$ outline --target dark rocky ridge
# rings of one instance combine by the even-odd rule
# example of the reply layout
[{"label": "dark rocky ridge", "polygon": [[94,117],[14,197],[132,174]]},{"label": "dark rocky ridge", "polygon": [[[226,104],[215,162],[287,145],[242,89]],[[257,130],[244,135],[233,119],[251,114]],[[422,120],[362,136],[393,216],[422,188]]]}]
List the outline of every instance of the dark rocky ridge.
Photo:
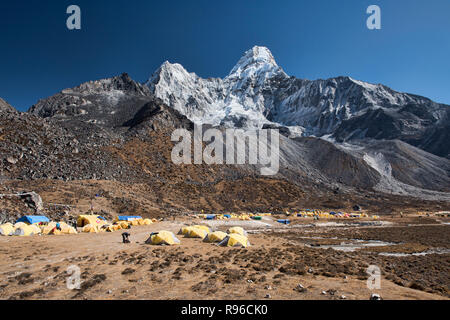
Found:
[{"label": "dark rocky ridge", "polygon": [[15,112],[16,110],[4,100],[1,97],[0,100],[0,112],[7,112],[5,111],[11,112]]}]

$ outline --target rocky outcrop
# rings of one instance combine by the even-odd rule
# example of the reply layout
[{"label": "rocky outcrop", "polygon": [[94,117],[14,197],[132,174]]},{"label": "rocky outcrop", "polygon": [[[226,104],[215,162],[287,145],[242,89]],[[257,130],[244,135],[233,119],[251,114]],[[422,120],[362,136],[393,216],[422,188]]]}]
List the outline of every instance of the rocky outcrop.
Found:
[{"label": "rocky outcrop", "polygon": [[41,212],[44,208],[42,199],[40,195],[34,192],[27,192],[23,193],[20,193],[16,195],[21,198],[27,205],[37,213]]},{"label": "rocky outcrop", "polygon": [[0,224],[8,222],[14,223],[16,220],[24,215],[38,215],[43,214],[44,206],[41,196],[35,192],[19,192],[21,193],[16,193],[0,194]]},{"label": "rocky outcrop", "polygon": [[0,112],[16,112],[16,110],[9,104],[4,100],[1,97],[0,100]]}]

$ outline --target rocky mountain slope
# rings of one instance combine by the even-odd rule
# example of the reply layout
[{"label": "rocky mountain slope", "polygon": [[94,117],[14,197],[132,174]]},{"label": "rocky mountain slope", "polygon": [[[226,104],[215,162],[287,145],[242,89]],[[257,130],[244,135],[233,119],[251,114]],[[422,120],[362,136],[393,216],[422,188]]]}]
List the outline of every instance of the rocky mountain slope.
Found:
[{"label": "rocky mountain slope", "polygon": [[[225,79],[202,79],[176,64],[164,63],[144,86],[124,74],[116,77],[88,82],[39,101],[27,112],[20,113],[0,99],[0,179],[4,182],[5,192],[32,185],[38,190],[46,190],[49,182],[69,194],[82,183],[82,195],[93,190],[95,184],[110,188],[110,206],[121,212],[138,211],[140,207],[157,211],[207,208],[229,210],[280,210],[287,205],[308,206],[319,204],[338,208],[355,202],[394,206],[399,195],[423,206],[428,201],[450,201],[450,163],[446,138],[448,134],[448,107],[417,96],[395,92],[381,85],[371,85],[344,77],[316,81],[302,80],[287,76],[266,48],[256,47],[246,53]],[[171,160],[171,133],[178,127],[193,131],[194,122],[217,126],[221,130],[228,128],[279,128],[281,133],[279,154],[280,170],[276,176],[262,178],[257,165],[175,165]],[[120,195],[124,188],[134,191],[126,196]]]},{"label": "rocky mountain slope", "polygon": [[1,97],[0,100],[0,112],[4,111],[15,112],[15,109],[4,100]]}]

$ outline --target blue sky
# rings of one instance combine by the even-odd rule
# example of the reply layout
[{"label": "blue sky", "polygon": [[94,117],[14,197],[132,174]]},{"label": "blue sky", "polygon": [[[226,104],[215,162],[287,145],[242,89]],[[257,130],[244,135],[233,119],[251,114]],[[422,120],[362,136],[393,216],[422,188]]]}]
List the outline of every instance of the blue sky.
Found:
[{"label": "blue sky", "polygon": [[[126,72],[135,80],[143,82],[166,60],[180,63],[189,71],[204,77],[225,77],[243,53],[255,45],[267,46],[287,73],[300,78],[314,79],[348,75],[360,80],[388,85],[395,90],[423,95],[439,102],[450,104],[450,0],[372,0],[318,1],[286,0],[273,1],[259,0],[179,0],[152,1],[148,0],[67,0],[0,1],[0,96],[20,110],[25,110],[40,99],[54,94],[65,88],[72,87],[86,81],[109,77]],[[82,31],[69,31],[66,27],[66,8],[72,4],[80,5],[82,12]],[[382,12],[382,29],[374,31],[366,29],[366,8],[372,4],[380,5]]]}]

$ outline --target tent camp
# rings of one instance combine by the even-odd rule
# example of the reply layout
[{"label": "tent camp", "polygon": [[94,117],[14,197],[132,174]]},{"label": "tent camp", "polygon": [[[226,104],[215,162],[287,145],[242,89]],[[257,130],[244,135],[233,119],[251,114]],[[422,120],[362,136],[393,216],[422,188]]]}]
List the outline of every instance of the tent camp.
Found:
[{"label": "tent camp", "polygon": [[249,242],[247,237],[239,234],[230,234],[222,241],[218,244],[219,246],[236,247],[245,247],[250,246],[250,242]]},{"label": "tent camp", "polygon": [[241,235],[246,237],[247,236],[247,232],[241,227],[231,227],[233,228],[229,228],[227,232],[230,234],[236,234]]},{"label": "tent camp", "polygon": [[147,244],[158,245],[175,245],[180,244],[180,240],[176,238],[174,234],[172,232],[168,231],[158,231],[160,232],[152,233],[150,236],[146,241],[145,243]]},{"label": "tent camp", "polygon": [[50,221],[47,217],[43,216],[33,216],[29,215],[31,216],[24,216],[17,220],[16,223],[22,222],[26,224],[34,224],[42,222],[45,223],[51,222]]},{"label": "tent camp", "polygon": [[101,216],[95,215],[80,215],[77,219],[77,226],[79,227],[83,227],[87,225],[99,226],[103,225],[107,223]]},{"label": "tent camp", "polygon": [[0,225],[0,235],[4,236],[8,236],[14,234],[15,230],[14,226],[12,224],[8,223],[6,224]]},{"label": "tent camp", "polygon": [[205,242],[212,243],[220,242],[224,240],[227,236],[228,235],[224,232],[220,231],[216,231],[216,232],[211,233],[206,236],[203,241]]}]

